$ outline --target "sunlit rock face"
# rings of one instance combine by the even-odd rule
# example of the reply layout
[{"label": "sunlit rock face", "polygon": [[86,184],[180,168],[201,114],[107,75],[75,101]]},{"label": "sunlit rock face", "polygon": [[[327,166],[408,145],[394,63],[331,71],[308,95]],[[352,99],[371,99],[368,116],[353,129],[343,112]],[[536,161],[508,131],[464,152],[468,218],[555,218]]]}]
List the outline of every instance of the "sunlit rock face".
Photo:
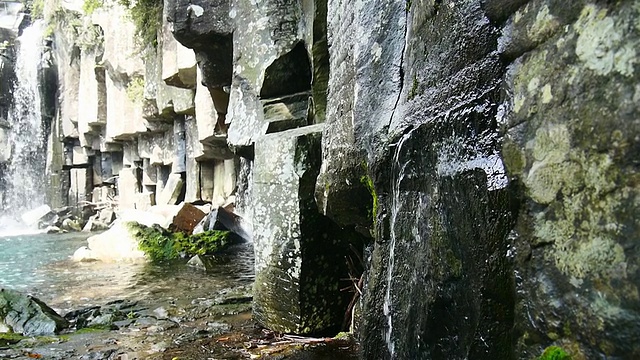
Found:
[{"label": "sunlit rock face", "polygon": [[318,213],[313,196],[313,191],[320,164],[320,141],[322,124],[267,135],[256,143],[256,155],[253,172],[253,235],[256,258],[256,282],[254,288],[254,318],[268,328],[281,332],[301,334],[331,334],[339,331],[343,324],[347,307],[353,293],[340,290],[350,285],[350,281],[343,276],[349,272],[345,260],[350,254],[350,245],[359,246],[359,236],[342,229],[330,220]]},{"label": "sunlit rock face", "polygon": [[40,300],[34,297],[22,294],[10,289],[0,289],[0,329],[3,333],[10,332],[27,336],[35,336],[52,335],[61,331],[69,326],[69,322]]}]

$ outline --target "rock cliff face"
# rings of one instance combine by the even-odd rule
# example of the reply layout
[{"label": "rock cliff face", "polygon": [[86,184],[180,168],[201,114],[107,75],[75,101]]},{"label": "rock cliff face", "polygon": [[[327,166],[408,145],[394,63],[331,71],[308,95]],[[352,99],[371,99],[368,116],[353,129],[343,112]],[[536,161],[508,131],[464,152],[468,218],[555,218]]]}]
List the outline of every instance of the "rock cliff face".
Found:
[{"label": "rock cliff face", "polygon": [[[577,359],[638,357],[639,324],[638,184],[640,73],[637,52],[640,46],[639,7],[636,1],[574,1],[569,4],[545,0],[373,1],[333,0],[194,1],[170,0],[166,1],[157,47],[135,45],[134,27],[119,4],[106,3],[91,16],[78,12],[82,4],[60,3],[55,19],[54,41],[59,72],[59,103],[55,129],[60,137],[59,184],[69,193],[62,202],[107,201],[117,194],[120,208],[144,208],[156,203],[195,202],[234,203],[252,222],[256,257],[255,316],[264,325],[279,331],[317,334],[339,330],[353,294],[338,289],[354,284],[363,292],[354,310],[354,326],[361,339],[364,358],[432,358],[509,359],[538,357],[547,346],[560,346]],[[364,279],[353,265],[364,247]]]},{"label": "rock cliff face", "polygon": [[[632,21],[639,7],[631,0],[614,4],[574,2],[569,7],[545,1],[496,1],[419,1],[329,2],[329,47],[331,60],[327,122],[323,142],[323,169],[317,186],[327,213],[344,224],[361,223],[352,209],[364,207],[344,200],[360,171],[359,162],[365,160],[375,188],[375,243],[370,248],[360,327],[365,357],[412,358],[534,358],[550,345],[560,345],[576,358],[633,357],[639,353],[630,338],[638,334],[636,241],[637,221],[630,214],[635,213],[637,166],[632,163],[638,131],[638,73],[635,54],[640,29]],[[338,184],[338,189],[325,191],[325,184]]]}]

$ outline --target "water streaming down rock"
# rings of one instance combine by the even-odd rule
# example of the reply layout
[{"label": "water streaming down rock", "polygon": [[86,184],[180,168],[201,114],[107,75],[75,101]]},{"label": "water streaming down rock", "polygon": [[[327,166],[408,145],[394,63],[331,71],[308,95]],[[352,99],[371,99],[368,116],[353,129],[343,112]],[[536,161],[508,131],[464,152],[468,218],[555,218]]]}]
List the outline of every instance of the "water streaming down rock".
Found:
[{"label": "water streaming down rock", "polygon": [[395,147],[392,164],[393,168],[392,172],[392,200],[390,226],[389,262],[387,272],[387,281],[383,306],[383,311],[387,321],[387,327],[385,333],[385,339],[390,356],[393,358],[395,354],[395,346],[393,340],[393,311],[392,307],[393,301],[391,292],[393,285],[395,260],[396,240],[396,231],[395,227],[398,214],[402,208],[400,197],[400,184],[403,180],[405,175],[405,170],[409,162],[400,163],[400,155],[404,142],[411,137],[411,130],[399,140]]},{"label": "water streaming down rock", "polygon": [[43,22],[36,22],[31,26],[25,29],[23,33],[17,40],[17,47],[15,65],[16,81],[13,90],[13,103],[8,115],[8,120],[11,129],[9,139],[12,147],[11,156],[6,175],[4,193],[4,203],[0,209],[0,215],[11,216],[16,216],[45,203],[45,189],[46,152],[45,154],[47,133],[42,111],[41,83],[43,63]]}]

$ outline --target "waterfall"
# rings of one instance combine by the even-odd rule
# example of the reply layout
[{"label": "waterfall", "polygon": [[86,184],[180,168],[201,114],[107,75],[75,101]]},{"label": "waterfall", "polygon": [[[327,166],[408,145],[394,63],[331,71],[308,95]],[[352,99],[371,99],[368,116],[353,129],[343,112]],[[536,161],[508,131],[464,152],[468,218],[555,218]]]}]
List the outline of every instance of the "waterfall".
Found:
[{"label": "waterfall", "polygon": [[15,66],[16,81],[13,88],[13,103],[8,115],[8,120],[10,127],[9,139],[12,147],[10,161],[5,176],[4,203],[0,209],[0,215],[4,212],[5,219],[0,218],[0,227],[6,227],[7,218],[16,217],[45,203],[46,137],[42,113],[41,90],[41,79],[43,60],[43,25],[42,21],[38,21],[24,30],[22,34],[17,40]]}]

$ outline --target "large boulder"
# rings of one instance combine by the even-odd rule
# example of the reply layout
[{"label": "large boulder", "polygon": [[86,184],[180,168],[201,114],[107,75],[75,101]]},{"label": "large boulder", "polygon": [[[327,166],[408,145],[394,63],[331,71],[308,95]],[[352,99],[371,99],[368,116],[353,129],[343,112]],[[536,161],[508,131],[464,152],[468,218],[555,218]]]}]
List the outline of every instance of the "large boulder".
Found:
[{"label": "large boulder", "polygon": [[205,217],[205,213],[191,204],[187,203],[183,203],[180,207],[173,219],[169,229],[174,232],[182,232],[186,234],[191,234],[198,223]]},{"label": "large boulder", "polygon": [[69,326],[68,322],[48,306],[37,298],[8,289],[0,289],[0,332],[10,332],[19,333],[25,336],[38,336],[55,334]]},{"label": "large boulder", "polygon": [[196,226],[193,230],[194,234],[212,230],[225,230],[233,232],[245,241],[252,241],[252,237],[251,232],[244,219],[231,211],[223,207],[218,207],[207,214]]},{"label": "large boulder", "polygon": [[82,247],[77,250],[72,257],[74,261],[87,261],[98,260],[106,262],[133,261],[143,260],[145,256],[144,252],[138,248],[138,240],[134,237],[132,232],[125,221],[117,220],[106,232],[92,236],[87,239],[88,247]]}]

